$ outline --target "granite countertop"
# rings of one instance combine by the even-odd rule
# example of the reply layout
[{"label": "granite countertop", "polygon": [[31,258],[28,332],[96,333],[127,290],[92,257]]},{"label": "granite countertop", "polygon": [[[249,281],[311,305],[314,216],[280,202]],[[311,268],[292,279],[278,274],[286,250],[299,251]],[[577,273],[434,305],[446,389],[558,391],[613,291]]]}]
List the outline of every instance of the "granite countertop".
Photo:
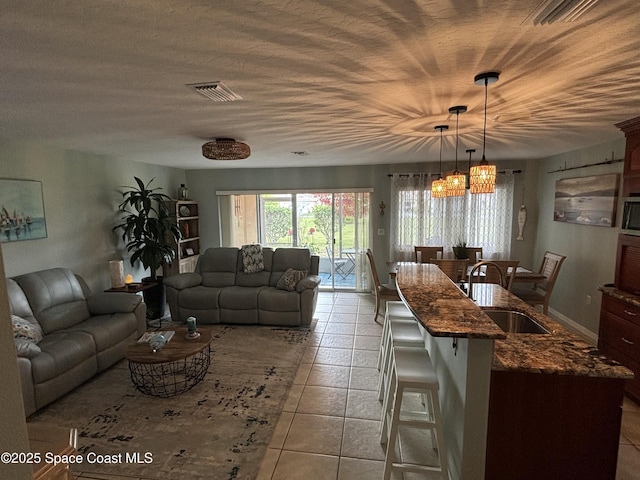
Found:
[{"label": "granite countertop", "polygon": [[610,296],[626,302],[633,305],[640,307],[640,296],[636,295],[617,289],[614,286],[606,285],[598,288],[603,293]]},{"label": "granite countertop", "polygon": [[[401,295],[428,332],[435,336],[450,336],[494,339],[494,357],[492,366],[493,370],[613,378],[632,378],[634,374],[630,370],[600,353],[598,349],[550,318],[497,285],[477,283],[473,285],[473,302],[445,275],[434,264],[399,264],[397,280]],[[483,309],[503,309],[523,312],[535,320],[548,330],[550,334],[505,333],[487,316],[483,313]]]}]

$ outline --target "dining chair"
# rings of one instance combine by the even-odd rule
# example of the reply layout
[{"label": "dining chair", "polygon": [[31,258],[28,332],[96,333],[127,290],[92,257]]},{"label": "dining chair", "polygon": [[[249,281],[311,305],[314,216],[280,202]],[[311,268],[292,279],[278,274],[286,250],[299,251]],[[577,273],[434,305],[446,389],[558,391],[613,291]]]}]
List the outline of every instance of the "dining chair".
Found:
[{"label": "dining chair", "polygon": [[[483,254],[483,247],[465,247],[467,251],[468,255],[468,259],[470,264],[473,265],[478,262],[482,258]],[[452,251],[454,252],[454,257],[455,255],[455,251],[454,249],[459,247],[452,247]]]},{"label": "dining chair", "polygon": [[539,272],[544,276],[543,280],[535,282],[531,288],[520,287],[518,286],[512,288],[511,292],[518,297],[527,303],[534,306],[538,305],[542,305],[543,313],[547,315],[550,298],[561,267],[566,257],[558,254],[547,251],[544,255]]},{"label": "dining chair", "polygon": [[384,300],[386,308],[386,301],[396,301],[401,300],[395,283],[386,283],[382,284],[379,279],[371,249],[367,249],[366,254],[368,259],[376,297],[376,308],[374,320],[376,322],[380,311],[380,305]]},{"label": "dining chair", "polygon": [[[443,258],[444,247],[422,246],[414,246],[414,260],[418,263],[432,263],[431,259]],[[420,262],[418,262],[418,257],[420,257]]]},{"label": "dining chair", "polygon": [[455,282],[465,281],[467,274],[468,259],[432,259],[431,263],[437,265],[449,278]]},{"label": "dining chair", "polygon": [[[519,260],[504,260],[480,259],[479,261],[483,261],[490,262],[498,266],[502,271],[502,277],[505,281],[501,286],[511,293],[516,271],[519,264]],[[500,275],[496,269],[490,265],[487,265],[483,273],[484,273],[483,282],[488,283],[500,284]]]}]

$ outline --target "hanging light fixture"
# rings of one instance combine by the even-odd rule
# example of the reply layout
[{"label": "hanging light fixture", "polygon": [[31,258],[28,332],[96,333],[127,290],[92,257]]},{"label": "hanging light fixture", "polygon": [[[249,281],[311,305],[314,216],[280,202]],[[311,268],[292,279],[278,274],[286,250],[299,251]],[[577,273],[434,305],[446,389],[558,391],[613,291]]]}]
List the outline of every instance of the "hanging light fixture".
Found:
[{"label": "hanging light fixture", "polygon": [[483,140],[483,150],[482,159],[479,164],[470,169],[470,193],[474,194],[479,193],[492,193],[495,191],[496,175],[496,166],[488,163],[485,156],[486,136],[487,100],[488,84],[497,82],[499,78],[499,72],[485,72],[475,76],[474,81],[476,85],[485,85],[484,117]]},{"label": "hanging light fixture", "polygon": [[448,125],[439,125],[435,127],[436,130],[440,130],[440,152],[439,175],[439,179],[432,181],[431,194],[432,198],[442,198],[446,197],[446,188],[447,184],[442,175],[442,151],[443,139],[442,134],[443,130],[448,130]]},{"label": "hanging light fixture", "polygon": [[473,153],[477,150],[473,149],[467,149],[466,151],[469,155],[469,161],[468,165],[469,175],[467,176],[467,180],[466,189],[470,189],[470,177],[471,165],[472,161],[471,159],[472,153]]},{"label": "hanging light fixture", "polygon": [[458,159],[458,126],[459,114],[467,111],[467,106],[456,106],[449,108],[449,113],[456,113],[456,138],[455,161],[455,167],[453,173],[446,176],[446,196],[464,196],[466,187],[466,177],[462,172],[458,171],[457,161]]}]

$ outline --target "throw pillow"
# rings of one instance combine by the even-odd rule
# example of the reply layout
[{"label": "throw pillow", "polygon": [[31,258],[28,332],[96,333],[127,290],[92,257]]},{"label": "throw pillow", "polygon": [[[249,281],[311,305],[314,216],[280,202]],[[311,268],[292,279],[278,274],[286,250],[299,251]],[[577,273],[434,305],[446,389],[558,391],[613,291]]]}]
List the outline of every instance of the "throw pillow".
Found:
[{"label": "throw pillow", "polygon": [[241,246],[244,272],[247,273],[254,273],[259,272],[264,270],[264,258],[262,248],[262,246],[258,244],[250,244]]},{"label": "throw pillow", "polygon": [[14,337],[15,338],[22,338],[36,343],[40,342],[43,338],[43,334],[42,330],[40,326],[32,323],[20,317],[15,315],[11,315]]},{"label": "throw pillow", "polygon": [[289,291],[294,291],[298,282],[302,279],[307,276],[307,271],[295,270],[289,267],[283,274],[280,278],[277,283],[276,288]]}]

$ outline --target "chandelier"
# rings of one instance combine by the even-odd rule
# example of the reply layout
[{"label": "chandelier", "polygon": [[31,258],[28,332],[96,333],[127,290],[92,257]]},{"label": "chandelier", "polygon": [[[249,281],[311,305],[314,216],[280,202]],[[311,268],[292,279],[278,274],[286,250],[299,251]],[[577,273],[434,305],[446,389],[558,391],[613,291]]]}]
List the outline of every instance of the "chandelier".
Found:
[{"label": "chandelier", "polygon": [[455,167],[453,173],[446,176],[446,196],[464,196],[466,188],[466,176],[458,170],[458,124],[459,114],[467,111],[467,106],[455,106],[450,108],[449,109],[449,113],[456,113],[456,138],[455,161]]},{"label": "chandelier", "polygon": [[474,194],[483,193],[492,193],[495,191],[496,177],[496,166],[488,163],[485,157],[486,135],[487,99],[488,84],[497,82],[499,78],[499,72],[485,72],[475,76],[474,81],[476,85],[485,85],[484,117],[483,140],[483,150],[482,159],[479,164],[470,169],[470,193]]},{"label": "chandelier", "polygon": [[442,177],[442,147],[443,139],[442,134],[443,130],[448,130],[448,125],[439,125],[433,128],[440,131],[440,155],[439,178],[432,182],[431,190],[431,194],[432,198],[443,198],[447,196],[447,182]]},{"label": "chandelier", "polygon": [[202,153],[204,157],[213,160],[237,160],[249,158],[251,152],[250,146],[242,142],[235,141],[235,139],[229,138],[218,138],[213,141],[208,142],[202,145]]}]

